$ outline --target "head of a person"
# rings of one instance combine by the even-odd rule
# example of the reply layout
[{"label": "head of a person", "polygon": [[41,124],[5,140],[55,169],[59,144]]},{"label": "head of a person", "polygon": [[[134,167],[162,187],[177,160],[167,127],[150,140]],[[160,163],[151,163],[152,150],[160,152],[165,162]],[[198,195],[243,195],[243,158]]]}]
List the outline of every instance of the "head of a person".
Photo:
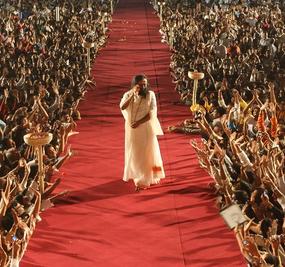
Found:
[{"label": "head of a person", "polygon": [[131,88],[132,88],[137,85],[138,85],[140,89],[139,91],[139,95],[145,97],[146,97],[147,93],[149,89],[149,84],[147,78],[144,74],[138,74],[133,77],[131,84]]},{"label": "head of a person", "polygon": [[56,158],[57,154],[57,153],[53,145],[49,144],[47,145],[46,145],[45,149],[45,153],[48,157],[48,158],[52,159]]},{"label": "head of a person", "polygon": [[232,198],[236,203],[240,205],[244,205],[248,202],[249,198],[247,192],[243,190],[237,190],[233,192]]},{"label": "head of a person", "polygon": [[217,124],[217,126],[216,124],[213,128],[213,131],[217,134],[221,136],[223,135],[223,130],[221,126]]},{"label": "head of a person", "polygon": [[263,192],[264,191],[260,192],[261,191],[258,187],[258,191],[257,189],[253,191],[250,197],[250,201],[252,205],[256,205],[254,204],[260,205],[261,203],[261,195]]},{"label": "head of a person", "polygon": [[264,260],[267,265],[267,266],[271,266],[276,267],[280,266],[280,262],[279,257],[273,255],[268,253],[265,253],[263,257]]},{"label": "head of a person", "polygon": [[259,113],[260,109],[258,106],[254,106],[256,107],[253,107],[252,112],[253,117],[257,120],[258,118]]},{"label": "head of a person", "polygon": [[280,124],[277,126],[277,134],[279,138],[284,138],[285,136],[285,126]]},{"label": "head of a person", "polygon": [[213,110],[211,114],[212,119],[214,119],[221,118],[226,112],[226,110],[224,108],[220,107],[216,107],[214,108],[213,109]]},{"label": "head of a person", "polygon": [[5,137],[2,142],[3,147],[6,151],[7,150],[11,148],[15,148],[16,146],[16,145],[13,139],[8,137]]},{"label": "head of a person", "polygon": [[29,123],[28,118],[24,115],[20,115],[17,119],[17,123],[19,126],[28,128],[29,127]]},{"label": "head of a person", "polygon": [[260,223],[260,231],[263,237],[265,238],[269,238],[271,234],[272,225],[272,221],[271,219],[266,217],[266,218],[263,219]]}]

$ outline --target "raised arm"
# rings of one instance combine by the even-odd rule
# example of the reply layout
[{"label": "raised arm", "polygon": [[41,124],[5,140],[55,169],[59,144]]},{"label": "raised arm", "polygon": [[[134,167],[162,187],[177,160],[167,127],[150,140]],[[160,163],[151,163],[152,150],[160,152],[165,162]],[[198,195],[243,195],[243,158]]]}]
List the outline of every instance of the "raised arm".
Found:
[{"label": "raised arm", "polygon": [[274,83],[270,82],[269,81],[268,85],[270,96],[270,102],[274,104],[275,106],[277,103],[274,89]]},{"label": "raised arm", "polygon": [[140,88],[139,89],[139,85],[135,85],[129,92],[125,93],[120,103],[120,106],[121,110],[125,110],[130,104],[133,100],[135,95],[136,94],[138,93]]},{"label": "raised arm", "polygon": [[0,237],[0,267],[4,267],[7,266],[7,261],[8,257],[2,245],[2,237]]}]

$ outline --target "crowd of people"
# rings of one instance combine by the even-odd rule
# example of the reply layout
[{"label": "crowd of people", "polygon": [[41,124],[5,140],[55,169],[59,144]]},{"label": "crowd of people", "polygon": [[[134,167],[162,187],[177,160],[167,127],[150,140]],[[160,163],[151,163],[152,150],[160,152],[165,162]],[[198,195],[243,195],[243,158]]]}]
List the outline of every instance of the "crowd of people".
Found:
[{"label": "crowd of people", "polygon": [[212,187],[217,195],[220,210],[234,204],[239,206],[245,221],[234,228],[235,234],[242,253],[250,266],[285,266],[285,233],[284,222],[285,188],[284,162],[285,142],[285,17],[284,1],[192,1],[179,1],[153,0],[152,4],[160,17],[162,41],[169,45],[171,52],[170,70],[177,90],[181,97],[181,102],[189,106],[193,105],[193,81],[189,77],[189,71],[205,73],[205,78],[199,81],[195,107],[192,106],[194,113],[192,118],[169,130],[190,133],[200,133],[202,138],[191,142],[197,153],[201,167],[205,169],[213,179]]},{"label": "crowd of people", "polygon": [[[96,85],[94,81],[89,77],[90,69],[88,58],[95,59],[100,49],[105,43],[108,33],[107,23],[111,21],[113,7],[110,6],[110,0],[77,1],[73,0],[63,1],[19,1],[11,0],[9,1],[0,1],[1,10],[0,27],[0,193],[0,266],[18,267],[37,222],[41,220],[40,212],[53,205],[53,201],[63,193],[52,193],[62,180],[54,175],[65,161],[72,155],[72,151],[68,145],[68,139],[71,135],[76,134],[76,121],[80,119],[78,105],[88,88]],[[52,133],[53,137],[50,143],[44,147],[44,173],[39,173],[39,163],[35,155],[35,150],[24,142],[24,138],[28,133],[35,137],[41,137],[46,133]],[[43,174],[43,187],[40,191],[40,178]],[[116,1],[111,1],[114,6]]]}]

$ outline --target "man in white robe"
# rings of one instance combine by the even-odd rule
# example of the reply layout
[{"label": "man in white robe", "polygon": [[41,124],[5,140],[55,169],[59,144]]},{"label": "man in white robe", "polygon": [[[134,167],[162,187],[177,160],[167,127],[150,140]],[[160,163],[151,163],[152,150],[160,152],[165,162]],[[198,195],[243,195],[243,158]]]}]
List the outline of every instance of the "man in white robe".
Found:
[{"label": "man in white robe", "polygon": [[136,190],[149,187],[150,185],[159,183],[160,179],[165,178],[165,176],[157,135],[163,135],[163,133],[159,122],[157,118],[157,108],[155,95],[153,91],[148,90],[148,82],[145,75],[138,75],[133,78],[131,89],[125,93],[120,103],[121,110],[125,119],[125,163],[123,180],[126,181],[133,180],[135,184]]}]

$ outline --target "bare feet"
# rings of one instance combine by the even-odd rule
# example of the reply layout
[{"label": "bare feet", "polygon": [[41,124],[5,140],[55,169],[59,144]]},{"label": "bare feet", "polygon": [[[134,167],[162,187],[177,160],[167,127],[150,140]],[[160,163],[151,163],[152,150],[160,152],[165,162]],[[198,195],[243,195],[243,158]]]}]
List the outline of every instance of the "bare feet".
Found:
[{"label": "bare feet", "polygon": [[135,191],[138,192],[142,190],[144,190],[148,188],[147,186],[139,185],[135,185]]}]

